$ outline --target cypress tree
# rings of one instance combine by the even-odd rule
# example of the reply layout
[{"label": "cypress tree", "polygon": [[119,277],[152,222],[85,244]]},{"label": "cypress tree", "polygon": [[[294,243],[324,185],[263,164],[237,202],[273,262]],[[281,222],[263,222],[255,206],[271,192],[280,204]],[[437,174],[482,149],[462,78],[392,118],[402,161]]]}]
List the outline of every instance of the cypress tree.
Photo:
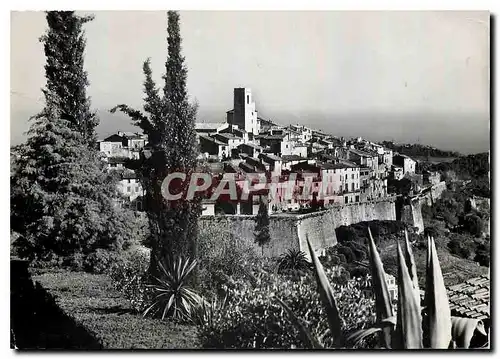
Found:
[{"label": "cypress tree", "polygon": [[116,106],[111,112],[119,110],[127,114],[137,126],[139,126],[148,137],[148,147],[143,152],[140,160],[132,166],[140,175],[142,184],[146,191],[145,206],[150,225],[152,253],[150,269],[153,274],[157,269],[157,260],[170,260],[178,256],[196,258],[197,219],[201,213],[201,203],[199,198],[189,201],[180,201],[173,205],[162,196],[161,187],[163,180],[169,172],[182,172],[188,175],[196,169],[198,152],[195,129],[197,106],[189,103],[186,87],[187,71],[181,51],[181,39],[178,12],[168,11],[168,57],[165,64],[166,72],[163,77],[164,83],[162,97],[153,79],[149,59],[144,62],[143,71],[145,76],[144,87],[144,111],[135,110],[124,104]]},{"label": "cypress tree", "polygon": [[264,246],[270,242],[270,237],[269,226],[270,222],[268,210],[266,203],[265,204],[261,197],[259,203],[259,208],[258,213],[256,217],[255,236],[255,242],[261,247],[262,251],[262,256],[264,253]]},{"label": "cypress tree", "polygon": [[98,121],[95,112],[90,111],[90,101],[86,94],[86,88],[89,84],[84,66],[84,52],[86,43],[82,26],[94,18],[90,16],[84,17],[77,16],[73,11],[50,11],[45,14],[49,29],[41,39],[44,44],[44,50],[46,58],[45,73],[47,84],[44,90],[47,105],[58,109],[60,118],[69,121],[70,128],[80,133],[83,141],[92,146],[96,139],[95,131]]},{"label": "cypress tree", "polygon": [[[117,194],[115,177],[105,172],[105,164],[97,150],[89,145],[95,116],[91,114],[89,100],[85,97],[86,75],[82,75],[83,63],[77,66],[67,62],[76,59],[83,59],[84,43],[80,27],[87,18],[79,18],[71,12],[47,12],[48,27],[47,36],[41,37],[44,44],[47,63],[45,67],[47,84],[43,91],[45,99],[45,108],[37,115],[32,117],[27,141],[14,149],[15,166],[11,176],[11,228],[22,236],[16,242],[22,256],[32,259],[74,261],[83,259],[98,248],[107,249],[122,248],[130,231],[131,218],[128,213],[114,206]],[[63,38],[71,50],[82,52],[78,56],[64,47]],[[79,79],[70,85],[65,80]],[[73,53],[70,57],[61,56],[60,50],[63,54]],[[75,42],[70,41],[71,36],[79,40]]]}]

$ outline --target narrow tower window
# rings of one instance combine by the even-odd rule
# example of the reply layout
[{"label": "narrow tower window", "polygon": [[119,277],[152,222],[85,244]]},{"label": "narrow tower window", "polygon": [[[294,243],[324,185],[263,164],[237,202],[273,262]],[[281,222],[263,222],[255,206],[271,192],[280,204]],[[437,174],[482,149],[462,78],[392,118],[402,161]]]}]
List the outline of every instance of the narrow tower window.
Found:
[{"label": "narrow tower window", "polygon": [[247,104],[249,104],[249,103],[250,98],[248,94],[247,96]]}]

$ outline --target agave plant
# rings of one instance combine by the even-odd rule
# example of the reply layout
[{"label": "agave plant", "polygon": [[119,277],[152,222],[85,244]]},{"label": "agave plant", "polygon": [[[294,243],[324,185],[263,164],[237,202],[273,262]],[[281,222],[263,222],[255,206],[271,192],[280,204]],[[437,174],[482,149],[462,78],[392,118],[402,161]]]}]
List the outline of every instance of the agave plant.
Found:
[{"label": "agave plant", "polygon": [[[308,238],[307,241],[315,273],[319,293],[326,312],[331,335],[334,339],[334,348],[352,347],[367,337],[376,333],[380,333],[380,346],[389,349],[429,349],[470,348],[472,337],[476,334],[487,338],[483,323],[476,319],[452,317],[435,245],[433,237],[428,238],[425,294],[424,299],[424,309],[420,305],[420,294],[416,267],[407,232],[405,232],[405,242],[403,247],[397,242],[398,272],[398,293],[397,316],[394,315],[381,259],[369,228],[369,249],[373,291],[375,295],[376,314],[377,318],[375,325],[369,328],[359,330],[347,335],[342,331],[341,320],[335,301],[333,291],[322,266],[313,250]],[[278,301],[289,315],[290,319],[299,331],[305,344],[312,348],[324,348],[319,340],[312,335],[305,322],[296,316],[284,302],[278,299]]]},{"label": "agave plant", "polygon": [[217,314],[222,312],[226,307],[227,296],[220,300],[216,298],[208,302],[205,298],[200,298],[200,300],[195,307],[191,316],[191,322],[196,325],[205,325],[209,327],[213,327],[213,323]]},{"label": "agave plant", "polygon": [[176,259],[172,259],[166,262],[158,261],[158,265],[160,274],[159,277],[154,277],[155,283],[147,286],[153,289],[154,297],[152,303],[144,312],[144,316],[150,314],[161,318],[170,317],[177,319],[189,320],[193,309],[200,303],[200,296],[190,288],[187,282],[197,263],[196,260],[185,259],[179,257]]},{"label": "agave plant", "polygon": [[281,256],[278,266],[278,273],[283,273],[287,271],[305,271],[309,269],[310,265],[308,261],[304,252],[297,249],[289,249],[286,253]]}]

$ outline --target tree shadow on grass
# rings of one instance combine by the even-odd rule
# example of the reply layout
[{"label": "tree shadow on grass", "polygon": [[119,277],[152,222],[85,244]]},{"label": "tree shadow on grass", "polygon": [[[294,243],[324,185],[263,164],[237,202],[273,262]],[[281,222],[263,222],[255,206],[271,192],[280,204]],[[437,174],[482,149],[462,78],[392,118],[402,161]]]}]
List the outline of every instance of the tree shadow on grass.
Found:
[{"label": "tree shadow on grass", "polygon": [[120,315],[129,314],[137,314],[137,312],[130,308],[126,308],[122,306],[118,305],[115,306],[102,308],[93,308],[91,311],[95,313],[102,314],[116,314]]},{"label": "tree shadow on grass", "polygon": [[76,350],[80,349],[91,350],[102,349],[101,344],[83,328],[62,312],[53,299],[38,283],[34,285],[27,268],[28,262],[13,259],[11,263],[11,335],[16,343],[11,343],[11,347],[16,347],[20,350],[59,349]]}]

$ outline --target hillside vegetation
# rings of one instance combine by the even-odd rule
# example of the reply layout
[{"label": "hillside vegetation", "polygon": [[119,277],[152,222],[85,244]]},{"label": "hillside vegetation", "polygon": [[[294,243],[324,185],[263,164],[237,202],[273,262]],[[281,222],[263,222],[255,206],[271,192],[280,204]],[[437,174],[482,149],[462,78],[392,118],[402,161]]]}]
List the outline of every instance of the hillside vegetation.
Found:
[{"label": "hillside vegetation", "polygon": [[433,157],[457,157],[461,156],[460,153],[453,151],[444,151],[428,145],[414,144],[398,144],[391,141],[382,141],[380,144],[387,148],[399,153],[407,155],[411,157],[422,157],[426,156]]},{"label": "hillside vegetation", "polygon": [[447,230],[442,222],[428,219],[427,224],[431,223],[435,226],[421,234],[416,234],[404,223],[400,221],[378,221],[362,222],[349,226],[341,226],[336,230],[338,245],[333,249],[326,252],[333,264],[339,264],[346,268],[351,276],[361,276],[369,273],[367,266],[368,251],[366,245],[368,238],[368,226],[370,228],[384,264],[385,270],[392,275],[397,275],[396,242],[404,238],[404,228],[408,230],[410,241],[414,243],[413,248],[420,281],[425,281],[424,271],[426,266],[427,234],[434,235],[445,283],[448,287],[467,279],[488,273],[488,266],[482,266],[475,262],[476,248],[464,256],[450,248],[449,243],[456,241],[457,236],[461,236],[462,240],[470,246],[478,246],[479,241],[487,242],[486,240],[477,238],[477,244],[474,236],[463,233],[454,233]]},{"label": "hillside vegetation", "polygon": [[419,162],[418,167],[419,172],[424,170],[437,171],[442,174],[442,179],[451,182],[456,179],[469,181],[463,191],[469,196],[474,195],[482,197],[491,197],[489,176],[490,170],[490,164],[489,153],[480,153],[477,154],[460,157],[451,162],[432,163],[428,162]]}]

